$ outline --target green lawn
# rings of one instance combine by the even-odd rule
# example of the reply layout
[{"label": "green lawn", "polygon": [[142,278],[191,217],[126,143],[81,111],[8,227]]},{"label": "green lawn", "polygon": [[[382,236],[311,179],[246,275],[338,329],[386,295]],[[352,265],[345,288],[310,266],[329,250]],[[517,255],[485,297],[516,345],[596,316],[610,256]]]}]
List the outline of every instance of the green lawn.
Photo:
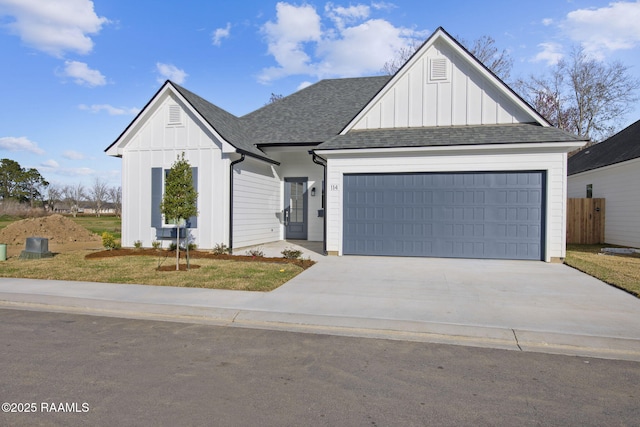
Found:
[{"label": "green lawn", "polygon": [[99,235],[106,231],[112,234],[117,239],[121,239],[121,218],[113,216],[103,216],[99,217],[86,215],[86,216],[68,217],[78,224],[86,228],[90,231]]},{"label": "green lawn", "polygon": [[605,255],[601,254],[601,249],[605,247],[611,247],[614,245],[568,245],[567,250],[567,255],[565,259],[566,264],[607,283],[624,290],[636,296],[640,297],[640,255]]}]

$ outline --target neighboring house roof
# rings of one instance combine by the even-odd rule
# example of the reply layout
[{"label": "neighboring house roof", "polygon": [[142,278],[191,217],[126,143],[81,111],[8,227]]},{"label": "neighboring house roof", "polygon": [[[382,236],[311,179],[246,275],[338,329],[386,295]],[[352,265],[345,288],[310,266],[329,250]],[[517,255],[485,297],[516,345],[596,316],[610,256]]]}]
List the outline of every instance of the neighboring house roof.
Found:
[{"label": "neighboring house roof", "polygon": [[240,118],[241,123],[245,126],[252,143],[259,145],[273,145],[291,143],[303,143],[318,144],[338,134],[351,119],[356,116],[389,80],[392,76],[377,76],[373,77],[334,79],[323,80],[282,99],[278,100]]},{"label": "neighboring house roof", "polygon": [[560,129],[549,127],[543,127],[537,124],[505,124],[503,125],[483,125],[413,128],[380,129],[368,130],[353,130],[343,135],[338,135],[319,145],[316,149],[322,150],[381,148],[472,145],[523,143],[544,143],[581,141],[581,139]]},{"label": "neighboring house roof", "polygon": [[568,159],[568,175],[571,175],[607,166],[634,159],[640,158],[640,119],[631,125],[604,141],[584,149]]}]

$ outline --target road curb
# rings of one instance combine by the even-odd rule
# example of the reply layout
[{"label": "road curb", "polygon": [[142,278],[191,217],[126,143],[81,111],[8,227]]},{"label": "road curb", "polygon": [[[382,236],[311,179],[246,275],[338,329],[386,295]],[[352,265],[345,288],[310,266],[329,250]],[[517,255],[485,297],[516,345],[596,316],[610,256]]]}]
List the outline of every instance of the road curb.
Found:
[{"label": "road curb", "polygon": [[11,294],[0,294],[0,308],[19,310],[42,311],[145,320],[164,321],[292,332],[408,341],[478,347],[620,360],[640,361],[640,341],[631,339],[566,334],[551,332],[425,322],[336,316],[329,316],[236,309],[123,302],[39,295]]}]

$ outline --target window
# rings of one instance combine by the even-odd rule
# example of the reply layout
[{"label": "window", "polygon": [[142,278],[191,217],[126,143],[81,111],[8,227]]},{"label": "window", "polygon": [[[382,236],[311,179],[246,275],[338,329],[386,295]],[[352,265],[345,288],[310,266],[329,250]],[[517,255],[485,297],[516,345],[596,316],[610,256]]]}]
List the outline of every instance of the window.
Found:
[{"label": "window", "polygon": [[586,198],[592,198],[593,196],[593,184],[587,184],[586,189]]},{"label": "window", "polygon": [[[158,167],[151,170],[152,175],[151,186],[151,227],[158,229],[166,226],[170,226],[174,225],[174,222],[165,220],[161,212],[160,207],[163,197],[165,179],[170,169],[165,169]],[[193,184],[196,191],[198,191],[198,167],[192,167]],[[187,222],[187,227],[192,228],[197,228],[197,216],[193,216]]]}]

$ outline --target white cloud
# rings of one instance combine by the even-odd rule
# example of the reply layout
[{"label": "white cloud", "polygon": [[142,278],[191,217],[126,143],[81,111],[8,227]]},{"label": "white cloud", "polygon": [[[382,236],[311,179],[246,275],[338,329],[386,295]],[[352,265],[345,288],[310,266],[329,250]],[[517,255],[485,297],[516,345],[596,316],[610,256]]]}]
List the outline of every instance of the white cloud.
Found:
[{"label": "white cloud", "polygon": [[68,150],[63,153],[63,157],[72,160],[81,160],[85,159],[85,155],[81,153],[74,150]]},{"label": "white cloud", "polygon": [[91,87],[102,86],[106,84],[106,78],[98,70],[90,69],[86,63],[75,61],[65,61],[65,66],[63,76],[72,77],[77,84]]},{"label": "white cloud", "polygon": [[156,69],[159,74],[157,81],[160,83],[164,83],[165,80],[170,80],[178,84],[182,84],[186,79],[188,75],[184,70],[180,69],[175,66],[171,64],[167,64],[158,62],[156,65]]},{"label": "white cloud", "polygon": [[93,113],[98,113],[104,111],[111,115],[117,116],[118,115],[135,115],[139,113],[140,109],[136,108],[119,107],[115,107],[108,104],[94,104],[89,106],[81,103],[78,107],[80,110],[89,111]]},{"label": "white cloud", "polygon": [[216,46],[220,46],[222,42],[222,40],[229,37],[230,35],[231,24],[227,23],[226,27],[222,28],[219,28],[214,31],[212,37],[212,44]]},{"label": "white cloud", "polygon": [[596,57],[603,57],[606,53],[617,50],[630,49],[640,45],[640,1],[631,2],[619,1],[610,3],[607,7],[584,9],[579,9],[568,13],[561,27],[573,41],[581,43],[585,50]]},{"label": "white cloud", "polygon": [[309,63],[311,59],[304,49],[304,43],[320,40],[322,34],[320,23],[320,17],[312,5],[295,6],[280,1],[276,6],[277,22],[268,21],[261,29],[266,35],[268,46],[268,52],[273,56],[280,67],[272,67],[264,70],[260,80],[265,82],[292,74],[306,74],[312,71]]},{"label": "white cloud", "polygon": [[47,168],[53,168],[51,169],[59,168],[59,163],[56,161],[52,159],[50,159],[41,163],[41,166]]},{"label": "white cloud", "polygon": [[73,177],[84,177],[95,174],[97,172],[91,168],[85,167],[81,167],[79,168],[62,168],[56,169],[55,173],[60,176]]},{"label": "white cloud", "polygon": [[380,2],[372,2],[371,5],[374,9],[379,10],[391,10],[397,8],[397,5],[390,3],[382,1]]},{"label": "white cloud", "polygon": [[359,20],[366,19],[370,14],[370,7],[366,5],[358,5],[346,7],[339,6],[335,6],[331,3],[327,3],[325,6],[325,11],[327,15],[335,24],[338,29],[343,29],[347,24],[359,21]]},{"label": "white cloud", "polygon": [[0,137],[0,150],[6,150],[15,152],[18,151],[25,151],[40,155],[44,154],[46,152],[38,147],[36,143],[31,141],[25,137]]},{"label": "white cloud", "polygon": [[555,65],[563,58],[562,47],[559,43],[548,42],[546,43],[542,43],[537,46],[541,48],[541,51],[533,58],[533,62],[541,62],[543,61],[547,63],[547,65]]},{"label": "white cloud", "polygon": [[549,26],[553,24],[554,20],[551,18],[546,18],[542,20],[542,24],[545,26]]},{"label": "white cloud", "polygon": [[[398,50],[423,40],[428,35],[424,32],[395,26],[383,19],[371,18],[372,10],[370,6],[360,4],[343,7],[328,3],[324,10],[327,19],[323,20],[314,7],[310,5],[297,6],[280,1],[276,7],[276,22],[269,21],[262,27],[268,46],[268,50],[278,65],[263,69],[258,78],[261,83],[268,83],[279,78],[294,75],[309,75],[317,78],[357,76],[379,72],[385,63],[395,57]],[[371,5],[376,10],[388,8],[387,4]]]},{"label": "white cloud", "polygon": [[312,85],[314,83],[307,81],[303,81],[303,82],[299,84],[296,90],[298,91],[306,88]]},{"label": "white cloud", "polygon": [[93,48],[93,42],[89,35],[98,34],[103,25],[109,22],[107,18],[96,15],[93,2],[88,0],[0,0],[0,16],[11,16],[14,20],[6,25],[11,32],[19,36],[24,43],[46,53],[61,58],[65,52],[69,51],[84,54],[90,53]]}]

